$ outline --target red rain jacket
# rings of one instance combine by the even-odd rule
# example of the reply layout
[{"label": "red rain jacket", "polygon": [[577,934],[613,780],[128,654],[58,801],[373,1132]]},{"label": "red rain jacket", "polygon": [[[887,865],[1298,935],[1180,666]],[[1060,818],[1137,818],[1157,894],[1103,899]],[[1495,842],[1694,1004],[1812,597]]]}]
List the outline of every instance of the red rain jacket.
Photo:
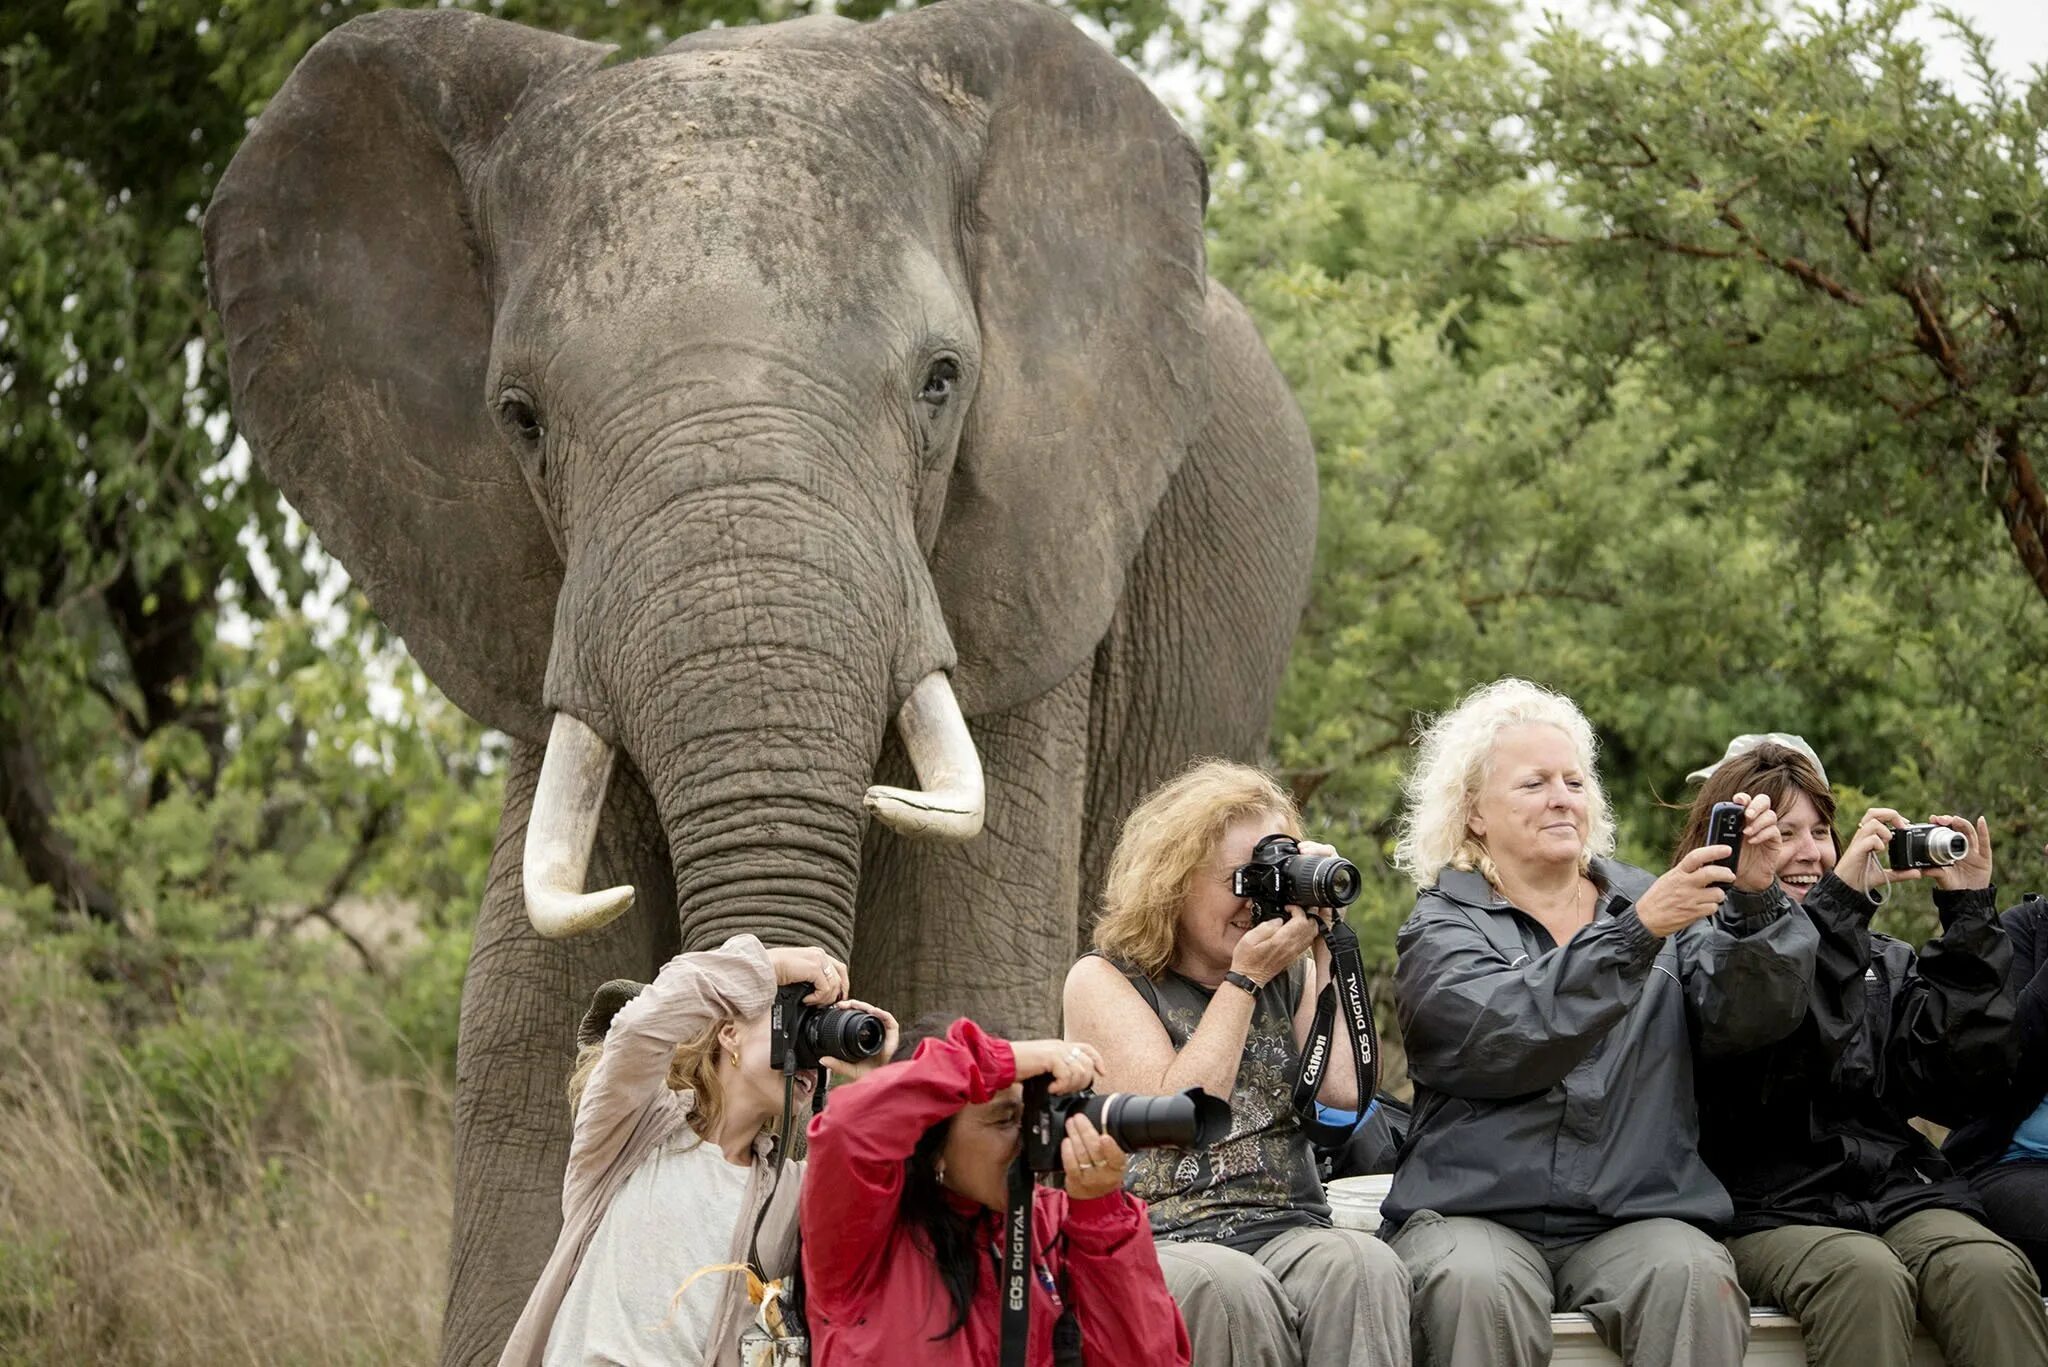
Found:
[{"label": "red rain jacket", "polygon": [[[858,1083],[832,1092],[828,1109],[811,1121],[800,1217],[808,1317],[815,1367],[996,1367],[1000,1341],[1000,1213],[984,1210],[976,1217],[989,1260],[982,1265],[968,1321],[957,1334],[941,1337],[952,1319],[952,1304],[927,1245],[899,1220],[906,1160],[926,1129],[968,1105],[989,1101],[1016,1081],[1011,1046],[963,1019],[942,1039],[924,1040],[911,1060],[882,1068]],[[1121,1190],[1089,1201],[1070,1202],[1063,1191],[1036,1187],[1032,1236],[1037,1266],[1031,1309],[1031,1367],[1052,1367],[1052,1329],[1061,1309],[1060,1291],[1072,1299],[1088,1367],[1187,1367],[1191,1354],[1185,1327],[1164,1283],[1143,1203]]]}]

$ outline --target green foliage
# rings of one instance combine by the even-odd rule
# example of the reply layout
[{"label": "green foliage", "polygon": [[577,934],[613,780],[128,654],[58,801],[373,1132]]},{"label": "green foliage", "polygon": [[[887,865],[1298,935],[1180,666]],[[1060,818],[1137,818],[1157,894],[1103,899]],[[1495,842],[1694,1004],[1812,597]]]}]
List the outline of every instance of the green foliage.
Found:
[{"label": "green foliage", "polygon": [[[1741,731],[1792,730],[1811,739],[1841,786],[1850,820],[1869,796],[1907,810],[1988,812],[2005,888],[2042,887],[2048,690],[2034,665],[2048,648],[2048,611],[1980,479],[2000,489],[1999,431],[2031,443],[2042,414],[2037,358],[1998,317],[2040,318],[2035,269],[2017,243],[2039,218],[2037,94],[1970,107],[1915,75],[1917,54],[1890,39],[1898,8],[1790,32],[1738,4],[1654,8],[1669,28],[1649,54],[1550,29],[1523,66],[1505,54],[1500,8],[1423,9],[1401,82],[1358,60],[1357,22],[1342,10],[1304,9],[1302,69],[1322,83],[1313,99],[1215,111],[1212,267],[1254,308],[1317,436],[1324,491],[1317,586],[1275,730],[1279,759],[1322,779],[1310,815],[1371,855],[1391,853],[1414,728],[1474,685],[1513,672],[1564,689],[1594,718],[1628,858],[1661,869],[1677,831],[1684,776]],[[1875,138],[1890,168],[1869,254],[1850,243],[1836,207],[1848,165]],[[1898,294],[1934,282],[1969,386],[1944,373]],[[1357,919],[1383,954],[1413,893],[1384,865],[1370,882]],[[1764,260],[1686,180],[1738,190]],[[1884,921],[1908,936],[1933,930],[1925,895],[1903,890]],[[1795,260],[1847,279],[1863,304],[1850,305],[1786,265]]]}]

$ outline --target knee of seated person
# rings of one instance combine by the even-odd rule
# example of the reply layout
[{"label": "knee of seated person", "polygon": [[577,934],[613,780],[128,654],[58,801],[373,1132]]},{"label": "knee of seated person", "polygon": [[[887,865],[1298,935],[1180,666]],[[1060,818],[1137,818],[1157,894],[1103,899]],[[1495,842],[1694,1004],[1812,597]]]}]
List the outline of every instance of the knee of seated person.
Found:
[{"label": "knee of seated person", "polygon": [[1316,1231],[1299,1258],[1297,1265],[1316,1278],[1334,1283],[1343,1282],[1360,1283],[1388,1278],[1406,1284],[1409,1274],[1401,1260],[1385,1242],[1359,1231],[1332,1228]]},{"label": "knee of seated person", "polygon": [[1200,1301],[1239,1304],[1250,1300],[1284,1299],[1284,1293],[1270,1272],[1253,1257],[1223,1245],[1194,1243],[1160,1244],[1162,1272],[1170,1294],[1183,1306]]},{"label": "knee of seated person", "polygon": [[1960,1289],[1973,1289],[1983,1292],[2016,1290],[2037,1298],[2041,1293],[2040,1281],[2032,1266],[2019,1250],[1986,1231],[1984,1237],[1951,1244],[1930,1256],[1923,1268],[1922,1279],[1941,1279]]},{"label": "knee of seated person", "polygon": [[1674,1237],[1645,1259],[1647,1274],[1653,1283],[1675,1289],[1689,1288],[1697,1295],[1717,1296],[1725,1289],[1738,1287],[1738,1281],[1733,1259],[1723,1246],[1691,1226],[1674,1221]]},{"label": "knee of seated person", "polygon": [[1818,1279],[1823,1291],[1839,1295],[1851,1295],[1864,1304],[1889,1303],[1907,1308],[1909,1315],[1918,1291],[1911,1273],[1890,1246],[1877,1237],[1844,1231],[1841,1235],[1819,1242],[1807,1256],[1803,1272]]}]

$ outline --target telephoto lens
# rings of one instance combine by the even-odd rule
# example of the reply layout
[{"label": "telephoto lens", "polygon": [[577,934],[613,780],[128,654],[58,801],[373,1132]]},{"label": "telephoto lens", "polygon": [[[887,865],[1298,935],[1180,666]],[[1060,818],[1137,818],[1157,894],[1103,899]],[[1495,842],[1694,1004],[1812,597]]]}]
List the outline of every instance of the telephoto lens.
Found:
[{"label": "telephoto lens", "polygon": [[1924,869],[1952,865],[1969,856],[1970,842],[1963,832],[1930,823],[1921,823],[1897,829],[1892,832],[1888,853],[1890,866],[1895,869]]},{"label": "telephoto lens", "polygon": [[1202,1148],[1226,1138],[1232,1120],[1228,1102],[1212,1097],[1199,1087],[1164,1096],[1147,1096],[1127,1093],[1085,1094],[1078,1108],[1099,1131],[1127,1150],[1155,1147]]},{"label": "telephoto lens", "polygon": [[1033,1079],[1026,1088],[1026,1112],[1023,1118],[1023,1160],[1034,1172],[1051,1173],[1061,1170],[1060,1143],[1072,1115],[1085,1115],[1098,1130],[1126,1150],[1162,1147],[1199,1148],[1222,1141],[1229,1133],[1233,1117],[1228,1102],[1195,1088],[1164,1096],[1084,1091],[1064,1096],[1046,1095],[1041,1079]]}]

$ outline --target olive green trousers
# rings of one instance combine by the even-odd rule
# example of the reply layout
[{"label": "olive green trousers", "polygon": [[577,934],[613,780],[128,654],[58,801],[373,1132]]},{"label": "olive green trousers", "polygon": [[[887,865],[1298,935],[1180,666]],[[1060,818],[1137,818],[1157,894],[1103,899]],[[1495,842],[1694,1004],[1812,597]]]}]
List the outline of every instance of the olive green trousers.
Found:
[{"label": "olive green trousers", "polygon": [[1878,1235],[1825,1226],[1795,1225],[1727,1239],[1741,1285],[1754,1302],[1778,1305],[1800,1322],[1809,1363],[1816,1367],[1909,1367],[1916,1321],[1926,1325],[1951,1367],[2010,1367],[2017,1364],[2048,1364],[2048,1322],[2036,1273],[2020,1251],[1967,1214],[1948,1210],[1928,1210],[1906,1217]]}]

